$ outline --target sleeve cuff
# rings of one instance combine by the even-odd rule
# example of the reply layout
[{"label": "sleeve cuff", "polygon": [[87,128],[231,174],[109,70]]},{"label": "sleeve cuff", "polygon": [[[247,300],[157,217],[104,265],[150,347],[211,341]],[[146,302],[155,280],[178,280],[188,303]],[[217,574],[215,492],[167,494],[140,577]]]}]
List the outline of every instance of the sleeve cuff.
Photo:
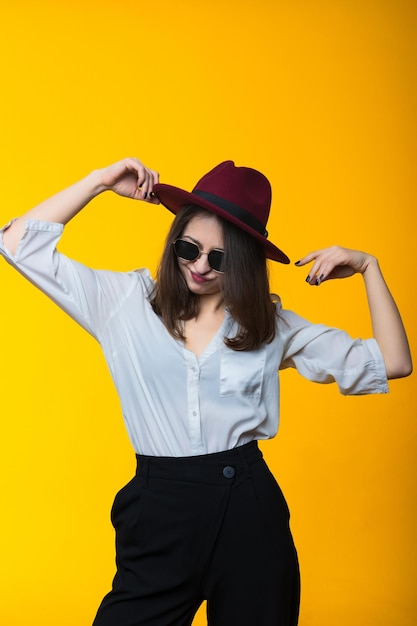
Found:
[{"label": "sleeve cuff", "polygon": [[22,247],[25,243],[28,233],[35,232],[40,232],[49,233],[58,240],[64,229],[64,225],[60,223],[38,220],[26,219],[25,224],[24,231],[14,256],[3,243],[3,233],[19,218],[13,218],[0,229],[0,252],[8,259],[17,261]]},{"label": "sleeve cuff", "polygon": [[370,338],[365,342],[368,349],[371,355],[375,370],[375,380],[377,387],[377,393],[388,393],[389,391],[387,376],[386,372],[385,363],[381,351],[377,342],[374,338]]}]

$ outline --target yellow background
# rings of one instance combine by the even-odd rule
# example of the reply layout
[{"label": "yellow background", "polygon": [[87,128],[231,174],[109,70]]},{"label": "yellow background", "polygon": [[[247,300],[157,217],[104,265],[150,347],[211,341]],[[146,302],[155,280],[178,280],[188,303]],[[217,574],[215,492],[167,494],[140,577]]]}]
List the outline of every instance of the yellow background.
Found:
[{"label": "yellow background", "polygon": [[[413,348],[417,341],[414,315],[416,232],[416,3],[412,0],[157,0],[14,1],[1,3],[0,14],[1,88],[1,223],[94,169],[126,156],[136,156],[160,171],[162,180],[189,189],[203,173],[225,158],[258,168],[270,177],[274,192],[270,237],[295,261],[311,249],[335,243],[369,250],[377,255],[402,312]],[[124,428],[117,398],[98,344],[4,263],[0,263],[1,327],[0,548],[0,623],[8,626],[89,625],[113,575],[113,535],[108,516],[114,494],[133,473],[134,459]],[[282,373],[282,424],[278,438],[261,446],[289,500],[302,571],[301,626],[414,626],[416,622],[416,410],[414,377],[391,383],[388,397],[342,398],[336,388],[311,385],[292,372]],[[94,267],[125,269],[146,265],[154,269],[171,216],[163,209],[106,195],[99,198],[68,227],[60,249]],[[286,305],[313,320],[343,327],[355,336],[369,336],[370,328],[360,277],[309,289],[304,282],[305,269],[275,265],[270,273],[273,287]],[[206,623],[201,609],[195,624]]]}]

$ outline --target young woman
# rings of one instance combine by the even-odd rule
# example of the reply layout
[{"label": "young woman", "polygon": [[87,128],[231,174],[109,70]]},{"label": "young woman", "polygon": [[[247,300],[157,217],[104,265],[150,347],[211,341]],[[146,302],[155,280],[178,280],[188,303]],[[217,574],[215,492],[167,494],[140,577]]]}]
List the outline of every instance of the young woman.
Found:
[{"label": "young woman", "polygon": [[[270,298],[266,258],[288,264],[288,257],[267,238],[266,224],[272,195],[268,180],[259,172],[225,161],[203,177],[191,193],[158,182],[158,174],[135,159],[126,159],[107,168],[98,170],[4,227],[0,250],[6,259],[100,341],[121,400],[126,425],[137,456],[137,474],[116,496],[111,515],[116,532],[117,569],[112,588],[99,609],[93,626],[189,626],[201,602],[206,599],[210,626],[295,626],[298,620],[299,580],[297,557],[289,527],[289,512],[282,493],[263,460],[256,441],[275,437],[279,416],[279,368],[294,367],[306,378],[320,383],[335,381],[344,394],[386,393],[388,378],[407,376],[413,369],[406,336],[399,314],[374,256],[336,246],[309,254],[296,263],[301,267],[312,263],[307,281],[313,285],[361,272],[365,283],[375,338],[352,341],[343,331],[309,323]],[[92,270],[58,253],[55,247],[65,224],[99,194],[108,190],[129,198],[163,204],[175,214],[155,282],[147,271],[124,273]]]}]

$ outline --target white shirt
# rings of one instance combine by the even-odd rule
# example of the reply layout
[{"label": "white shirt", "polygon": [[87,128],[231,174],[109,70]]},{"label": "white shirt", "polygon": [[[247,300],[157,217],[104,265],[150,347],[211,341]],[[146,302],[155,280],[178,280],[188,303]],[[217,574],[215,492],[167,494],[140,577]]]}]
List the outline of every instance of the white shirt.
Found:
[{"label": "white shirt", "polygon": [[309,380],[322,383],[337,382],[342,394],[384,393],[388,391],[384,362],[375,339],[352,340],[344,331],[310,323],[292,312],[283,310],[278,303],[277,332],[274,340],[254,351],[236,352],[225,346],[223,337],[236,335],[236,324],[227,310],[223,324],[202,355],[198,358],[170,335],[160,319],[153,311],[147,297],[154,283],[148,271],[119,272],[94,270],[66,257],[56,250],[64,225],[28,219],[24,235],[14,256],[3,246],[2,229],[0,233],[0,252],[6,260],[38,287],[97,339],[102,348],[120,398],[123,414],[130,439],[137,453],[159,456],[187,456],[211,453],[233,448],[255,439],[261,440],[275,437],[279,422],[279,369],[294,367]]}]

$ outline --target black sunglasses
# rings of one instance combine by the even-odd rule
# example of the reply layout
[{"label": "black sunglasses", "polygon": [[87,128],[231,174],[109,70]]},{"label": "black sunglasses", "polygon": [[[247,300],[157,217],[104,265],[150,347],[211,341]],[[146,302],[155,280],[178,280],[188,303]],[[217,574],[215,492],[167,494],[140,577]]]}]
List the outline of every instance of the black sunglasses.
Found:
[{"label": "black sunglasses", "polygon": [[[176,254],[180,259],[188,261],[195,261],[204,253],[197,244],[183,239],[178,239],[173,242],[174,249]],[[207,253],[208,262],[212,270],[218,273],[224,273],[223,267],[224,257],[224,251],[220,249],[213,249]]]}]

